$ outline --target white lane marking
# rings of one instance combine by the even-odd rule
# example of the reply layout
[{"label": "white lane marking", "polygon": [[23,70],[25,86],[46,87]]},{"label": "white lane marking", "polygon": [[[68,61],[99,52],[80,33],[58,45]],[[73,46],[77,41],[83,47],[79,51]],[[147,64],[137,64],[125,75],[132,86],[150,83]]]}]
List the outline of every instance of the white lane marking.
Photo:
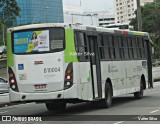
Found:
[{"label": "white lane marking", "polygon": [[9,111],[2,111],[4,112],[0,112],[0,114],[7,113]]},{"label": "white lane marking", "polygon": [[119,121],[121,122],[112,123],[115,124],[120,124],[125,122],[123,121]]},{"label": "white lane marking", "polygon": [[155,110],[149,113],[151,113],[151,114],[159,111],[160,110]]}]

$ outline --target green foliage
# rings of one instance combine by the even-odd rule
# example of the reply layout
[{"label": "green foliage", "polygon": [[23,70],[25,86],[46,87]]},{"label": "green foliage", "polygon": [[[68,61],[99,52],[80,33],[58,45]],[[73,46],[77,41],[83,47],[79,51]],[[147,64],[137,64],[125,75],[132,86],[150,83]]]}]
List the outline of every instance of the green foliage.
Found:
[{"label": "green foliage", "polygon": [[[151,3],[144,5],[146,6],[141,7],[142,17],[142,23],[143,31],[148,32],[150,33],[152,41],[153,41],[155,50],[155,56],[153,57],[158,58],[160,58],[160,40],[157,40],[157,36],[160,35],[160,0],[156,0],[156,2]],[[134,28],[134,30],[137,30],[138,26],[137,21],[137,15],[135,18],[131,20],[130,25],[132,25]],[[135,13],[136,15],[136,10]]]},{"label": "green foliage", "polygon": [[19,16],[20,8],[19,9],[18,4],[16,0],[0,0],[0,9],[2,10],[1,14],[2,13],[0,18],[1,22],[2,23],[6,23],[4,22],[8,19],[15,19],[17,15],[18,16]]},{"label": "green foliage", "polygon": [[[160,32],[160,24],[159,26],[160,19],[160,2],[154,2],[152,3],[144,5],[146,6],[141,7],[142,17],[142,18],[143,31],[147,31],[146,32],[159,34]],[[131,24],[134,28],[134,30],[137,30],[138,25],[137,22],[137,17],[133,19],[132,19],[130,23],[130,26]]]},{"label": "green foliage", "polygon": [[2,40],[3,34],[3,27],[6,33],[6,29],[8,26],[9,22],[13,21],[16,17],[17,16],[19,16],[20,11],[20,7],[19,9],[18,4],[16,0],[0,0],[0,44],[2,44],[2,42],[3,38]]}]

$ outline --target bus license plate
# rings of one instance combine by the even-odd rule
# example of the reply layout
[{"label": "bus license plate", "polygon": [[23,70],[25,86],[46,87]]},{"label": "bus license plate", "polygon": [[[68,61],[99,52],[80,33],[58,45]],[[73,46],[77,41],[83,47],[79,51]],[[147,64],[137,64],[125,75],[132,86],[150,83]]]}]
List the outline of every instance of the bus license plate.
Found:
[{"label": "bus license plate", "polygon": [[35,86],[35,89],[45,89],[47,85],[48,84],[38,84],[33,86]]}]

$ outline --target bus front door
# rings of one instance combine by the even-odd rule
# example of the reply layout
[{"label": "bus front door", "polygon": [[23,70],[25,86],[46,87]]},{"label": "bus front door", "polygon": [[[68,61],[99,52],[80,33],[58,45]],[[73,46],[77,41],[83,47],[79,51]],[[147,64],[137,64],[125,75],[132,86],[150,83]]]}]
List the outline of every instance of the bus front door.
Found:
[{"label": "bus front door", "polygon": [[100,62],[99,53],[98,49],[97,36],[86,36],[88,37],[89,49],[89,53],[86,55],[89,55],[90,59],[90,65],[91,71],[92,83],[93,95],[93,99],[100,98],[102,98],[102,90],[101,77],[101,73]]}]

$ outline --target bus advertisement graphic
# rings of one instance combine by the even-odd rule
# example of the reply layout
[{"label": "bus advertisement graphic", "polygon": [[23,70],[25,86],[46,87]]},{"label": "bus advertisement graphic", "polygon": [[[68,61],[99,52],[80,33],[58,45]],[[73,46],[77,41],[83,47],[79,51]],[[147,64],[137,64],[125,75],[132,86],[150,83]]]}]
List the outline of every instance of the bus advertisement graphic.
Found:
[{"label": "bus advertisement graphic", "polygon": [[38,52],[42,52],[49,51],[49,30],[46,30],[42,31],[37,31],[21,32],[15,32],[13,38],[14,36],[14,53],[23,53]]}]

